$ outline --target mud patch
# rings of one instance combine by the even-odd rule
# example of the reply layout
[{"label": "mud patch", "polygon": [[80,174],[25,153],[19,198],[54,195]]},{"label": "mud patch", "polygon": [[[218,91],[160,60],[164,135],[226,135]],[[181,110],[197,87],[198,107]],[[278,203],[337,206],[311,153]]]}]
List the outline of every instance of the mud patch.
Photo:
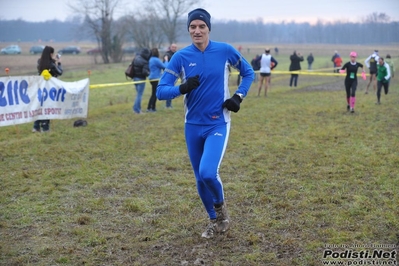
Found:
[{"label": "mud patch", "polygon": [[310,86],[303,88],[295,90],[297,92],[317,91],[336,91],[345,90],[343,81],[341,80],[333,82],[312,86]]}]

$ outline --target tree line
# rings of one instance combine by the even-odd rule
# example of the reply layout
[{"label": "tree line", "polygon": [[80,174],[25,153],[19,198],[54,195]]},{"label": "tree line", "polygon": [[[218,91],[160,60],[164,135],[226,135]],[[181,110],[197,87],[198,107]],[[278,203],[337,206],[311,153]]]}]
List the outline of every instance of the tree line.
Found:
[{"label": "tree line", "polygon": [[221,24],[216,24],[213,28],[212,36],[223,41],[230,42],[239,42],[272,43],[331,44],[388,44],[399,43],[399,22],[394,22],[386,23],[382,22],[372,23],[351,23],[339,22],[324,24],[320,22],[314,25],[307,23],[267,23],[269,24],[247,22],[247,23],[229,21]]},{"label": "tree line", "polygon": [[[76,0],[79,4],[69,5],[76,17],[63,22],[56,20],[41,22],[27,22],[22,20],[0,21],[0,42],[35,42],[39,40],[47,42],[95,41],[100,49],[103,63],[120,62],[122,58],[122,47],[128,43],[134,43],[136,47],[158,47],[167,46],[175,42],[190,42],[190,38],[187,32],[186,16],[191,7],[200,4],[202,0],[155,0],[142,2],[144,8],[114,20],[114,13],[117,8],[123,7],[123,0]],[[261,43],[340,44],[386,44],[399,43],[399,21],[392,21],[385,13],[373,13],[357,23],[345,22],[324,23],[320,21],[313,25],[306,23],[285,22],[277,23],[264,23],[260,20],[241,22],[233,20],[227,21],[212,21],[211,39],[219,41],[233,43],[242,42]]]},{"label": "tree line", "polygon": [[[399,43],[399,22],[381,23],[349,23],[339,22],[327,24],[320,23],[313,25],[306,23],[270,23],[227,21],[229,22],[213,22],[211,36],[214,40],[229,42],[233,43],[242,42],[265,43],[313,43],[318,44],[322,43],[327,44],[390,44]],[[52,40],[58,42],[83,41],[95,41],[96,39],[90,34],[79,34],[80,30],[83,26],[82,23],[74,21],[62,22],[57,20],[42,22],[28,22],[21,20],[0,20],[0,42],[27,42],[48,41]],[[168,43],[165,37],[161,38],[163,34],[161,28],[156,31],[151,31],[160,38],[159,43],[162,44]],[[189,42],[190,39],[188,35],[181,34],[173,42]],[[131,36],[126,38],[126,42],[135,42],[133,37]],[[134,22],[139,31],[141,28],[139,22]],[[139,36],[147,34],[145,32],[138,32]],[[138,40],[138,46],[146,46]]]}]

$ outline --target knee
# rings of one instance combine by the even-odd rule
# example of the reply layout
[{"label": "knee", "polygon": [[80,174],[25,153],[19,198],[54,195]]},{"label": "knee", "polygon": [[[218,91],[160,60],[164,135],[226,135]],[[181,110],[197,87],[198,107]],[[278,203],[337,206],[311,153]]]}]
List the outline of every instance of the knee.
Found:
[{"label": "knee", "polygon": [[206,183],[215,179],[216,179],[217,174],[216,171],[215,171],[211,169],[200,169],[200,171],[199,173],[202,181]]}]

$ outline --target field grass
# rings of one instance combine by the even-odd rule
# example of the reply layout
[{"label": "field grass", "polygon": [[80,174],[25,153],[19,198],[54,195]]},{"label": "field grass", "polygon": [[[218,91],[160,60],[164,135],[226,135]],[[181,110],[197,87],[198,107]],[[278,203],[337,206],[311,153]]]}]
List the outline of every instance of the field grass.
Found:
[{"label": "field grass", "polygon": [[[399,81],[392,79],[389,95],[382,95],[382,105],[375,105],[375,94],[364,95],[366,82],[360,79],[355,114],[347,113],[342,77],[300,76],[297,89],[289,88],[289,75],[273,75],[271,90],[267,97],[256,97],[258,84],[254,83],[239,112],[233,115],[229,145],[220,170],[232,223],[230,232],[210,240],[199,237],[207,223],[207,217],[196,191],[195,181],[187,154],[183,132],[184,124],[182,98],[174,99],[174,109],[164,109],[165,102],[157,102],[158,112],[135,115],[131,110],[136,91],[129,85],[90,90],[88,127],[73,128],[73,120],[52,120],[51,133],[30,134],[32,124],[0,127],[0,159],[2,188],[0,194],[0,265],[322,265],[323,250],[344,251],[333,245],[387,245],[386,251],[398,250],[399,242],[399,108]],[[92,68],[91,84],[123,82],[124,63]],[[76,80],[87,76],[86,65],[63,75],[62,80]],[[330,53],[330,48],[316,58],[314,68],[328,68]],[[288,70],[288,57],[292,47],[278,56],[280,70]],[[145,109],[150,95],[148,83],[141,106]],[[230,77],[232,93],[235,89],[236,75]],[[375,249],[354,247],[354,251]]]}]

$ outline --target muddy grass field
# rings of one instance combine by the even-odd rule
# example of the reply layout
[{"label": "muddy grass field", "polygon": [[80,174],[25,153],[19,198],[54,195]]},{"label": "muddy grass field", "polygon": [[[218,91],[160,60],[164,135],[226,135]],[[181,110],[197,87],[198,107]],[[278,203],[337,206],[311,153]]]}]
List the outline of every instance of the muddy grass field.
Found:
[{"label": "muddy grass field", "polygon": [[[208,241],[200,237],[208,221],[198,195],[185,144],[183,106],[181,98],[173,100],[174,109],[165,109],[165,102],[157,102],[157,112],[134,115],[131,108],[136,93],[131,85],[90,90],[88,127],[74,128],[72,120],[53,120],[49,134],[31,134],[31,123],[0,128],[0,178],[2,185],[0,192],[0,266],[49,265],[97,265],[116,266],[145,265],[286,266],[347,265],[349,260],[338,257],[348,246],[354,252],[372,252],[376,249],[392,254],[399,251],[399,176],[398,172],[399,156],[399,89],[397,76],[392,82],[389,95],[382,95],[382,105],[375,105],[375,94],[363,94],[367,82],[360,79],[355,114],[347,113],[343,83],[344,77],[300,75],[297,88],[289,88],[289,74],[273,74],[271,90],[266,97],[256,97],[258,83],[253,84],[238,113],[233,114],[229,144],[220,170],[233,227],[226,233]],[[381,53],[399,54],[399,46],[363,46],[355,47],[324,45],[278,45],[280,52],[276,57],[279,62],[279,70],[288,70],[288,57],[294,49],[306,54],[312,51],[316,58],[315,69],[325,69],[330,74],[332,53],[337,49],[347,61],[350,50],[357,50],[361,63],[376,47]],[[129,59],[114,67],[97,63],[85,52],[95,44],[53,44],[56,50],[68,45],[78,45],[83,49],[80,55],[63,55],[62,60],[66,74],[61,77],[73,80],[89,69],[93,71],[91,84],[126,81],[121,74]],[[13,75],[35,74],[38,55],[26,54],[32,44],[21,44],[23,55],[0,56],[0,76],[4,76],[4,68],[8,67]],[[243,46],[243,55],[249,59],[269,45],[234,44]],[[147,83],[142,105],[144,110],[151,92]],[[353,260],[352,265],[373,264],[371,260]],[[230,76],[231,91],[235,90],[236,74]],[[377,262],[397,265],[396,261],[380,258]],[[336,257],[326,254],[330,250]]]}]

